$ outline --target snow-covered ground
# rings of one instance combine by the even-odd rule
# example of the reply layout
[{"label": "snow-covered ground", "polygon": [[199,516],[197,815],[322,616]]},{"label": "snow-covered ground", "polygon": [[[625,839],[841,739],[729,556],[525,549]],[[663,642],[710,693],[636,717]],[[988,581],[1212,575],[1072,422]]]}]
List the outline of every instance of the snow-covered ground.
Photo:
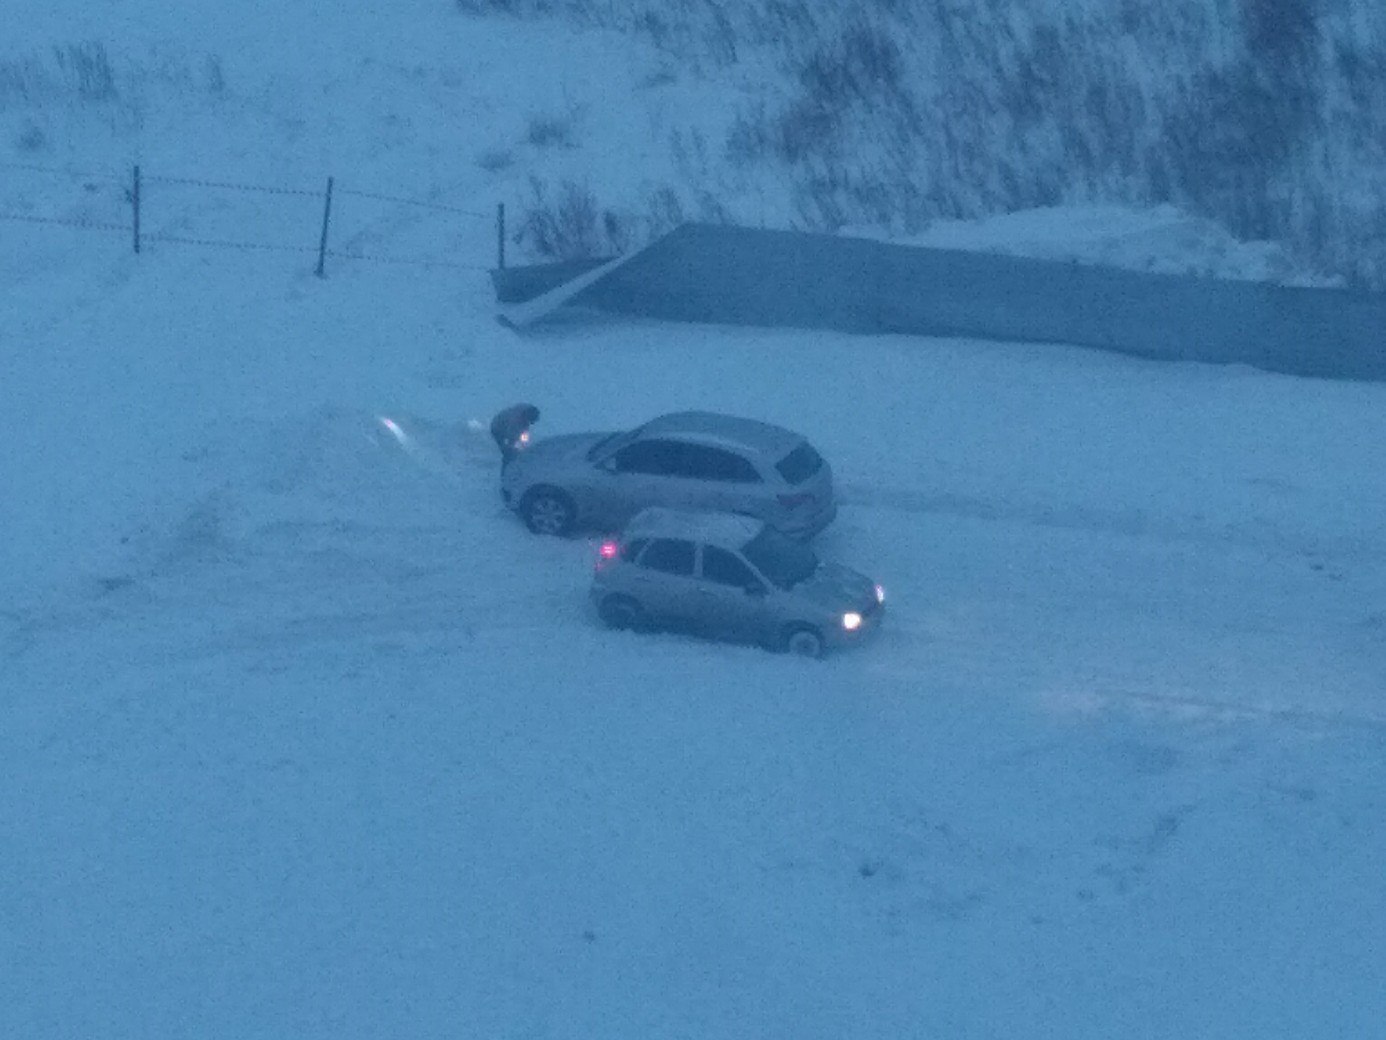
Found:
[{"label": "snow-covered ground", "polygon": [[1272,242],[1242,242],[1209,220],[1192,217],[1169,205],[1141,208],[1106,204],[1085,206],[1066,206],[1029,210],[976,221],[935,221],[924,234],[893,240],[937,248],[975,250],[1172,274],[1188,274],[1212,278],[1274,282],[1280,284],[1320,287],[1339,285],[1342,280],[1323,277],[1298,267],[1284,248]]},{"label": "snow-covered ground", "polygon": [[[1386,476],[1379,465],[1386,387],[1294,379],[1235,368],[1150,363],[1068,348],[643,324],[580,315],[518,335],[499,326],[484,274],[339,261],[317,280],[310,257],[156,247],[130,257],[120,236],[7,223],[0,228],[0,416],[0,1035],[18,1037],[1235,1037],[1376,1036],[1386,1012],[1386,765]],[[820,550],[879,576],[892,612],[872,645],[817,664],[674,637],[604,632],[584,602],[593,545],[531,538],[499,504],[495,453],[466,424],[520,398],[544,409],[536,434],[627,424],[675,407],[717,407],[804,429],[836,466],[845,505]],[[93,131],[90,114],[48,111],[52,163],[124,169],[135,145],[190,174],[217,169],[251,182],[317,178],[334,154],[398,189],[481,211],[504,192],[493,169],[443,159],[419,117],[476,103],[486,127],[523,137],[525,117],[488,78],[610,51],[601,73],[619,80],[619,41],[488,22],[466,23],[443,4],[382,14],[233,18],[224,4],[184,21],[143,2],[135,14],[82,8],[113,47],[221,51],[231,92],[196,120],[153,100],[143,130]],[[462,234],[384,205],[354,231],[394,255],[459,255]],[[285,219],[270,201],[231,213],[164,197],[154,226],[273,233]],[[5,176],[3,205],[48,214],[94,203],[66,180]],[[39,43],[69,38],[51,2],[24,24]],[[182,137],[134,140],[166,118]],[[385,147],[376,135],[392,110],[400,136]],[[458,47],[465,37],[488,57],[478,70]]]}]

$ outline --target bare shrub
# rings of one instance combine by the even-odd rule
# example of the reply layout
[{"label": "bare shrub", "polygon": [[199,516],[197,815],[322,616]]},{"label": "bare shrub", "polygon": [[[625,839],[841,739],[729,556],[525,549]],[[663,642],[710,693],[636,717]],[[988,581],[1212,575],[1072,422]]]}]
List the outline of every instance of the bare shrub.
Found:
[{"label": "bare shrub", "polygon": [[537,10],[540,5],[531,0],[457,0],[457,6],[463,13],[472,14],[490,14],[519,15],[529,13],[543,13]]},{"label": "bare shrub", "polygon": [[503,149],[492,149],[484,152],[477,156],[476,161],[477,166],[486,171],[493,173],[508,168],[514,164],[515,158],[513,152]]},{"label": "bare shrub", "polygon": [[37,123],[29,121],[15,137],[14,144],[17,150],[24,152],[37,152],[45,150],[48,146],[48,139],[46,133]]},{"label": "bare shrub", "polygon": [[27,105],[34,102],[44,88],[44,76],[41,68],[31,60],[11,60],[0,63],[0,109],[13,105]]},{"label": "bare shrub", "polygon": [[204,62],[204,82],[207,92],[214,95],[220,95],[226,91],[226,81],[220,57],[208,55]]},{"label": "bare shrub", "polygon": [[54,57],[69,86],[81,101],[96,102],[106,101],[117,97],[116,81],[105,46],[101,43],[89,42],[62,46],[54,48]]},{"label": "bare shrub", "polygon": [[1218,213],[1234,233],[1255,238],[1271,237],[1277,228],[1271,190],[1299,135],[1300,116],[1279,96],[1271,92],[1247,63],[1226,71],[1207,69],[1195,77],[1185,107],[1176,110],[1166,126],[1170,166],[1178,194],[1203,212]]},{"label": "bare shrub", "polygon": [[844,111],[825,100],[810,96],[798,98],[776,117],[770,128],[770,140],[776,155],[785,162],[797,163],[816,156],[835,158],[840,154]]},{"label": "bare shrub", "polygon": [[539,115],[531,118],[526,131],[526,141],[536,147],[572,147],[574,143],[574,130],[572,117],[567,115]]},{"label": "bare shrub", "polygon": [[759,103],[754,108],[739,112],[728,130],[723,150],[727,161],[735,167],[745,168],[769,158],[773,134],[764,103]]},{"label": "bare shrub", "polygon": [[845,105],[898,98],[902,89],[902,56],[899,46],[883,28],[875,24],[861,21],[849,26],[839,40],[818,49],[805,60],[798,71],[798,79],[808,97],[824,104]]},{"label": "bare shrub", "polygon": [[1240,13],[1249,54],[1255,62],[1285,67],[1301,66],[1312,61],[1319,45],[1319,31],[1317,17],[1317,0],[1240,0]]},{"label": "bare shrub", "polygon": [[[860,19],[850,24],[838,38],[814,48],[796,64],[795,76],[800,92],[772,114],[763,103],[739,113],[728,131],[724,146],[725,158],[734,165],[743,168],[768,157],[794,166],[815,159],[835,160],[842,154],[845,125],[867,109],[878,108],[864,116],[868,124],[884,122],[888,126],[902,117],[913,120],[913,105],[904,83],[902,54],[898,45],[881,26]],[[811,187],[811,195],[822,196],[822,186]]]},{"label": "bare shrub", "polygon": [[[643,210],[623,210],[601,205],[590,185],[567,179],[555,187],[536,177],[530,177],[530,202],[522,218],[514,241],[540,259],[552,260],[586,259],[622,254],[687,222],[689,212],[678,192],[668,185],[652,188],[645,197]],[[710,193],[701,193],[694,204],[699,220],[726,224],[729,214]]]},{"label": "bare shrub", "polygon": [[612,233],[621,231],[611,214],[602,212],[590,187],[568,179],[561,184],[555,197],[551,195],[548,184],[536,177],[530,177],[531,202],[522,220],[516,241],[532,250],[537,256],[554,259],[589,258],[623,251],[620,244],[612,242]]},{"label": "bare shrub", "polygon": [[738,62],[739,54],[736,29],[724,8],[718,5],[712,5],[710,14],[711,23],[705,30],[703,36],[704,50],[715,63],[722,66],[729,66]]},{"label": "bare shrub", "polygon": [[672,189],[666,186],[652,192],[647,201],[648,220],[647,233],[651,237],[663,234],[684,223],[686,219],[684,207],[677,193]]},{"label": "bare shrub", "polygon": [[677,71],[666,65],[661,65],[661,67],[645,76],[640,80],[639,85],[646,89],[654,89],[676,83],[678,79]]},{"label": "bare shrub", "polygon": [[38,108],[49,104],[110,107],[137,118],[146,88],[154,86],[167,93],[203,92],[216,96],[226,92],[226,81],[220,58],[210,55],[203,59],[201,68],[176,55],[152,48],[142,59],[127,61],[118,71],[112,63],[105,45],[97,41],[54,46],[41,56],[26,57],[0,62],[0,109],[11,107]]}]

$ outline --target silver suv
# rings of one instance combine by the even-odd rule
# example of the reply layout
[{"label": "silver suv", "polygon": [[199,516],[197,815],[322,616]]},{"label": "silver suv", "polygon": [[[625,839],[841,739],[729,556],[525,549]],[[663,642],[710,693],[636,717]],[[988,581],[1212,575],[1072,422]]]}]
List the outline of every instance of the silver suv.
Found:
[{"label": "silver suv", "polygon": [[809,547],[789,538],[759,520],[742,516],[649,508],[636,515],[617,540],[604,542],[599,551],[590,593],[602,620],[611,627],[641,630],[671,628],[818,658],[829,648],[854,644],[879,625],[884,613],[884,590],[869,578],[845,567],[820,561]]},{"label": "silver suv", "polygon": [[578,527],[607,531],[617,530],[646,505],[743,514],[759,518],[789,536],[806,541],[829,524],[837,512],[831,469],[804,437],[773,424],[714,413],[691,411],[662,416],[628,432],[561,435],[522,443],[503,467],[501,485],[503,499],[536,534],[564,535]]}]

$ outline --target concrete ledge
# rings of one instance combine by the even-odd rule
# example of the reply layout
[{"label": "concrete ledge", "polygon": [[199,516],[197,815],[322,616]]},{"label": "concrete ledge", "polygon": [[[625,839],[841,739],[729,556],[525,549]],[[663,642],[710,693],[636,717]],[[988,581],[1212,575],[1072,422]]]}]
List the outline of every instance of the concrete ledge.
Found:
[{"label": "concrete ledge", "polygon": [[613,312],[673,321],[830,329],[859,333],[893,333],[1074,344],[1151,358],[1249,365],[1270,371],[1329,378],[1386,380],[1386,295],[1155,274],[973,252],[919,248],[845,237],[711,225],[686,224],[566,297],[565,303]]},{"label": "concrete ledge", "polygon": [[538,265],[493,269],[490,273],[498,302],[505,304],[517,304],[526,302],[572,280],[612,259],[608,257],[574,260]]}]

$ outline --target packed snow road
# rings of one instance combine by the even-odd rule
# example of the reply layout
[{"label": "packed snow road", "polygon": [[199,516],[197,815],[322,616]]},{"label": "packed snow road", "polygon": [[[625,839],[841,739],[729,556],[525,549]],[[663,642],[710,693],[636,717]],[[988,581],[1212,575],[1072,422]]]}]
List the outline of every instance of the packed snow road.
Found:
[{"label": "packed snow road", "polygon": [[[471,657],[509,646],[504,668],[523,668],[540,649],[576,659],[693,656],[734,683],[737,668],[778,669],[805,680],[797,665],[761,653],[670,635],[605,633],[590,611],[586,592],[599,535],[560,540],[530,536],[497,499],[497,461],[484,437],[465,425],[332,409],[225,440],[191,454],[216,487],[181,517],[138,533],[129,572],[101,575],[88,598],[54,606],[51,623],[38,612],[19,612],[10,627],[32,642],[45,630],[68,631],[84,617],[120,632],[126,661],[176,639],[179,655],[291,652],[295,646],[415,638]],[[1377,654],[1382,622],[1370,609],[1371,560],[1291,552],[1226,534],[1123,531],[1099,517],[1036,518],[998,508],[985,516],[880,478],[880,491],[860,473],[844,487],[842,516],[817,540],[824,553],[879,574],[890,590],[890,616],[882,632],[813,675],[814,685],[884,681],[973,685],[981,696],[1034,699],[1057,711],[1092,711],[1110,703],[1176,712],[1252,713],[1346,724],[1386,724]],[[188,628],[164,624],[164,610],[190,620]]]}]

